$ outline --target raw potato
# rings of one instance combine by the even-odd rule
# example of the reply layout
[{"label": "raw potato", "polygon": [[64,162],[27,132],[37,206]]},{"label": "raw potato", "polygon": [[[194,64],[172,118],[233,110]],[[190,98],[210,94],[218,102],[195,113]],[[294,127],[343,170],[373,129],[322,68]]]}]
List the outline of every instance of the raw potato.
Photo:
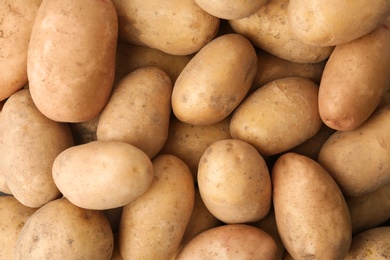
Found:
[{"label": "raw potato", "polygon": [[225,223],[248,223],[258,221],[267,215],[271,206],[271,192],[272,194],[271,180],[267,166],[263,158],[253,146],[243,141],[234,139],[227,139],[218,141],[209,146],[200,159],[198,171],[198,185],[201,197],[207,208],[213,215]]},{"label": "raw potato", "polygon": [[318,156],[319,163],[330,173],[346,196],[360,196],[371,192],[385,185],[390,183],[390,107],[388,106],[374,112],[368,120],[360,126],[350,131],[336,131],[323,145]]},{"label": "raw potato", "polygon": [[254,13],[262,6],[267,3],[268,0],[239,0],[241,1],[233,0],[228,1],[216,0],[211,1],[203,0],[194,0],[198,5],[207,12],[217,17],[228,20],[234,19],[238,19],[246,17]]},{"label": "raw potato", "polygon": [[288,8],[288,20],[295,35],[305,43],[317,46],[333,46],[342,44],[356,39],[370,32],[381,25],[386,18],[390,13],[390,2],[387,0],[377,0],[368,2],[365,0],[347,1],[329,0],[331,1],[319,0],[306,1],[304,0],[290,0]]},{"label": "raw potato", "polygon": [[22,260],[29,259],[33,260],[52,259],[65,259],[70,260],[83,259],[110,260],[113,250],[113,235],[110,225],[108,221],[102,212],[84,209],[78,207],[69,202],[66,198],[61,198],[50,202],[37,210],[28,220],[22,229],[15,247],[15,260]]},{"label": "raw potato", "polygon": [[238,34],[227,34],[219,37],[210,42],[195,55],[182,71],[175,83],[172,94],[172,106],[173,112],[178,119],[186,123],[196,125],[208,125],[218,123],[228,116],[237,106],[243,99],[249,90],[255,76],[257,67],[257,58],[255,50],[251,43],[244,37]]},{"label": "raw potato", "polygon": [[4,100],[23,87],[27,82],[27,53],[29,41],[36,14],[42,1],[43,0],[4,0],[0,2],[0,80],[0,100]]},{"label": "raw potato", "polygon": [[176,252],[179,246],[187,225],[190,219],[194,204],[194,184],[191,173],[188,167],[185,163],[175,156],[167,154],[161,154],[153,159],[154,174],[154,179],[149,189],[142,195],[134,201],[124,206],[122,214],[119,232],[119,248],[123,259],[170,259]]},{"label": "raw potato", "polygon": [[104,107],[110,95],[113,83],[115,70],[115,60],[118,31],[118,20],[115,8],[110,0],[97,1],[93,0],[80,1],[76,0],[65,1],[57,0],[43,0],[38,12],[33,28],[28,49],[27,70],[30,90],[34,101],[41,112],[50,119],[63,122],[79,122],[86,121],[96,116]]},{"label": "raw potato", "polygon": [[194,0],[171,0],[165,1],[143,0],[124,1],[120,0],[112,0],[115,6],[118,14],[119,22],[119,38],[124,41],[153,48],[174,55],[186,55],[195,53],[215,37],[218,30],[220,19],[211,15],[199,7]]},{"label": "raw potato", "polygon": [[277,154],[288,150],[306,141],[317,133],[321,127],[322,123],[318,110],[318,86],[311,80],[299,77],[286,77],[271,82],[258,89],[247,97],[237,108],[233,113],[230,125],[230,132],[233,138],[239,139],[247,142],[256,147],[262,156],[268,156]]},{"label": "raw potato", "polygon": [[242,224],[230,224],[210,229],[198,235],[187,244],[177,256],[176,260],[209,259],[218,259],[222,260],[227,259],[239,259],[254,260],[258,259],[271,260],[275,259],[277,250],[276,245],[271,236],[262,230],[253,226]]},{"label": "raw potato", "polygon": [[233,20],[229,20],[229,22],[234,31],[244,36],[250,40],[253,45],[278,57],[290,61],[300,63],[314,63],[323,61],[328,58],[334,47],[324,47],[308,45],[304,43],[295,36],[288,20],[287,11],[289,0],[270,0],[253,14],[245,18]]},{"label": "raw potato", "polygon": [[8,99],[0,115],[0,172],[5,175],[7,185],[12,194],[23,204],[29,207],[40,207],[52,200],[62,196],[53,180],[52,173],[52,165],[56,157],[64,150],[74,145],[72,135],[68,124],[53,121],[44,116],[37,108],[32,99],[28,89],[24,89],[15,93]]},{"label": "raw potato", "polygon": [[164,71],[156,67],[143,67],[132,72],[122,79],[115,88],[107,104],[101,113],[97,128],[97,140],[105,140],[122,141],[133,145],[140,149],[152,158],[160,151],[168,137],[170,115],[171,113],[171,102],[172,84],[168,74]]},{"label": "raw potato", "polygon": [[350,245],[352,236],[350,215],[344,197],[336,183],[325,169],[315,161],[307,157],[293,153],[286,153],[278,158],[272,170],[273,196],[273,202],[277,226],[280,236],[286,249],[294,259],[344,259],[348,251]]},{"label": "raw potato", "polygon": [[148,156],[139,149],[132,145],[123,142],[113,141],[95,141],[86,144],[70,147],[57,156],[53,164],[53,179],[58,188],[67,199],[77,206],[88,209],[101,210],[116,208],[126,205],[144,193],[149,187],[153,179],[153,169],[152,164]]}]

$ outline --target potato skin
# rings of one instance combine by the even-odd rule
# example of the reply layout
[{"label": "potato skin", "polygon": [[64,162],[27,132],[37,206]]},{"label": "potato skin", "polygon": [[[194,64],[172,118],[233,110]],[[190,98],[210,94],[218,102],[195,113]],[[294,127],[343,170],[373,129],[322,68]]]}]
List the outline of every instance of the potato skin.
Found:
[{"label": "potato skin", "polygon": [[351,241],[352,236],[350,215],[344,197],[336,183],[325,169],[315,161],[307,157],[293,153],[287,153],[280,156],[275,163],[272,172],[273,194],[273,202],[277,226],[280,236],[286,249],[294,259],[343,259],[347,254]]},{"label": "potato skin", "polygon": [[30,90],[34,101],[41,112],[50,119],[63,122],[79,122],[86,121],[96,116],[104,107],[110,95],[114,78],[115,68],[115,59],[118,29],[118,20],[115,8],[110,0],[97,1],[91,0],[83,1],[73,0],[64,2],[60,0],[43,0],[38,12],[32,31],[28,49],[27,70]]}]

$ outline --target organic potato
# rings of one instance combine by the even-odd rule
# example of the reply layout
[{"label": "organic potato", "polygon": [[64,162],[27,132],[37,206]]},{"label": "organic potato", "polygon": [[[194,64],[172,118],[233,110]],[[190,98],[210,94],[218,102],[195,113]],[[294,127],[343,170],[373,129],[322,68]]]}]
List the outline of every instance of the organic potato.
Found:
[{"label": "organic potato", "polygon": [[33,101],[28,89],[24,89],[18,91],[8,98],[0,115],[0,173],[4,174],[8,188],[13,195],[23,204],[29,207],[40,207],[48,202],[62,196],[53,180],[52,173],[52,165],[57,155],[74,144],[71,132],[69,126],[65,123],[56,122],[46,117],[38,110]]},{"label": "organic potato", "polygon": [[276,80],[270,82],[249,95],[236,109],[233,113],[230,125],[230,132],[233,138],[239,139],[247,142],[256,147],[262,156],[268,156],[278,154],[288,150],[306,141],[317,133],[323,124],[319,115],[318,108],[318,86],[311,80],[299,77],[287,77]]},{"label": "organic potato", "polygon": [[348,251],[351,241],[352,236],[350,215],[344,197],[336,183],[325,169],[315,161],[307,157],[293,153],[286,153],[278,158],[272,170],[273,199],[277,228],[282,241],[286,249],[294,259],[344,259]]},{"label": "organic potato", "polygon": [[214,16],[227,20],[244,18],[254,13],[262,6],[267,3],[268,0],[249,0],[251,1],[244,0],[236,1],[232,0],[228,1],[214,0],[215,1],[199,0],[194,1],[203,9]]},{"label": "organic potato", "polygon": [[153,169],[152,164],[149,158],[143,151],[132,145],[124,142],[114,141],[94,141],[86,144],[74,146],[67,149],[62,152],[55,158],[52,168],[54,182],[63,195],[70,201],[77,206],[88,209],[99,210],[103,210],[115,208],[123,206],[131,202],[145,192],[149,187],[153,179]]},{"label": "organic potato", "polygon": [[27,69],[30,90],[34,101],[41,112],[50,119],[63,122],[79,122],[86,121],[96,116],[104,107],[110,95],[113,83],[115,70],[115,59],[118,29],[118,20],[116,11],[112,1],[106,0],[101,1],[89,0],[84,1],[72,0],[66,2],[59,0],[43,0],[38,12],[32,31],[28,48]]},{"label": "organic potato", "polygon": [[4,100],[27,84],[27,52],[31,33],[37,12],[42,1],[43,0],[4,0],[0,2],[0,86],[0,100]]},{"label": "organic potato", "polygon": [[257,67],[257,59],[255,49],[246,38],[238,34],[227,34],[219,37],[210,42],[197,53],[186,66],[181,73],[175,83],[172,94],[172,108],[173,112],[178,119],[186,123],[196,125],[208,125],[218,123],[228,116],[237,106],[243,99],[249,90],[255,76]]},{"label": "organic potato", "polygon": [[152,158],[160,151],[168,137],[169,126],[169,122],[171,111],[171,102],[172,84],[168,74],[164,71],[156,67],[144,67],[136,70],[129,74],[121,80],[115,88],[107,104],[101,113],[97,127],[97,140],[105,140],[122,141],[136,146]]},{"label": "organic potato", "polygon": [[19,235],[15,248],[13,260],[22,260],[29,259],[33,260],[52,259],[65,259],[70,260],[83,259],[110,260],[113,250],[113,235],[110,225],[108,221],[102,212],[80,208],[72,204],[65,198],[61,198],[50,202],[40,208],[31,215],[23,227]]}]

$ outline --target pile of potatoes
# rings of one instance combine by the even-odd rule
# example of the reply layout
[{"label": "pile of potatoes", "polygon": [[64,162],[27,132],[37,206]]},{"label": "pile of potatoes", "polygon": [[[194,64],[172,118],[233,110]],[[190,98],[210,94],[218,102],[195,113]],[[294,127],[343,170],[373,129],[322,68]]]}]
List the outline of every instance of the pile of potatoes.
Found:
[{"label": "pile of potatoes", "polygon": [[132,0],[3,0],[0,4],[0,238],[0,259],[149,259],[153,260],[218,259],[390,259],[390,1],[282,0],[227,1],[187,0],[178,1]]}]

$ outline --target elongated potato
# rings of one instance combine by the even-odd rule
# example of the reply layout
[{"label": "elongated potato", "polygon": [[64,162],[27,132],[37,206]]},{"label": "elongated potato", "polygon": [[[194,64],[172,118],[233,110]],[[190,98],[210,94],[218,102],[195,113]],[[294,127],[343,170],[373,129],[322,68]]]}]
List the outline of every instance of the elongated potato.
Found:
[{"label": "elongated potato", "polygon": [[287,250],[294,259],[344,259],[348,252],[352,237],[351,222],[348,208],[342,193],[336,183],[325,169],[315,161],[307,157],[293,153],[286,153],[278,158],[272,171],[273,195],[273,199],[276,221],[279,234]]},{"label": "elongated potato", "polygon": [[113,83],[115,70],[115,59],[118,29],[118,20],[116,11],[112,1],[106,0],[99,1],[89,0],[83,1],[73,0],[64,2],[60,0],[43,0],[38,12],[32,31],[28,49],[27,70],[30,90],[34,101],[41,112],[51,120],[66,122],[77,122],[86,121],[96,116],[104,107],[110,95]]},{"label": "elongated potato", "polygon": [[196,3],[203,9],[214,16],[227,20],[244,18],[254,13],[262,6],[267,3],[268,0],[249,0],[251,1],[243,0],[238,1],[236,0],[225,1],[219,0],[210,1],[204,0],[195,0]]}]

